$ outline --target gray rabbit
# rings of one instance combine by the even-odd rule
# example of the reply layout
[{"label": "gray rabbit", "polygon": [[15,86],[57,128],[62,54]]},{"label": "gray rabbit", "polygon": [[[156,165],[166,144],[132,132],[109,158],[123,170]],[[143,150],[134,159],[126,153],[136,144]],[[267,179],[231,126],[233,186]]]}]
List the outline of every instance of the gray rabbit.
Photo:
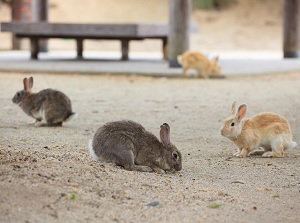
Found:
[{"label": "gray rabbit", "polygon": [[111,122],[104,125],[97,130],[93,138],[89,142],[89,149],[91,154],[95,160],[99,160],[105,162],[111,162],[123,167],[127,170],[133,170],[147,172],[154,171],[158,173],[163,173],[167,171],[173,172],[182,170],[182,156],[180,152],[170,141],[170,126],[166,123],[160,126],[160,135],[161,141],[158,140],[156,136],[144,129],[144,127],[137,123],[129,120],[124,120],[122,121]]},{"label": "gray rabbit", "polygon": [[24,90],[18,91],[12,99],[13,103],[18,104],[26,114],[36,119],[36,124],[37,126],[41,125],[41,121],[44,120],[48,126],[62,126],[62,123],[68,121],[77,116],[77,113],[72,112],[72,108],[70,99],[63,93],[59,91],[51,89],[46,89],[41,91],[37,93],[32,93],[31,90],[33,86],[33,78],[32,77],[28,78],[23,79]]}]

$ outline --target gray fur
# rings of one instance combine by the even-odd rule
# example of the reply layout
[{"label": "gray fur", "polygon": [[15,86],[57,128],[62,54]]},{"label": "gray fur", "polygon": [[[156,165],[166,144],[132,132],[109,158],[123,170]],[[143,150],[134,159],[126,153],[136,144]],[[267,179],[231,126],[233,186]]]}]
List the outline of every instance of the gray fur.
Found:
[{"label": "gray fur", "polygon": [[62,126],[62,123],[73,117],[75,114],[72,110],[71,102],[69,98],[63,93],[59,91],[51,89],[46,89],[41,91],[37,93],[31,93],[31,89],[33,85],[33,79],[32,77],[28,79],[25,77],[23,81],[24,85],[24,89],[16,93],[12,100],[14,103],[19,105],[26,114],[36,119],[37,122],[45,121],[47,126]]},{"label": "gray fur", "polygon": [[161,137],[161,141],[158,140],[156,136],[144,129],[144,127],[137,123],[129,120],[124,120],[122,121],[110,122],[99,128],[92,139],[92,144],[90,147],[90,151],[94,158],[101,161],[114,163],[123,167],[128,170],[134,170],[147,172],[152,171],[160,173],[167,171],[180,171],[182,168],[182,157],[180,151],[169,141],[170,137],[170,129],[168,124],[164,123],[161,127],[160,135]]}]

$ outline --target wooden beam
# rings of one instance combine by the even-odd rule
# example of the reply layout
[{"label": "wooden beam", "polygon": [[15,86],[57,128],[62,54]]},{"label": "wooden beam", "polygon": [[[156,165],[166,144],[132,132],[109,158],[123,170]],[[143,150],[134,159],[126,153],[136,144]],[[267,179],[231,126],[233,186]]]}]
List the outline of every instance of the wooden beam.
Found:
[{"label": "wooden beam", "polygon": [[285,0],[284,2],[283,29],[284,32],[283,37],[283,52],[284,58],[295,58],[300,56],[300,0]]},{"label": "wooden beam", "polygon": [[177,56],[189,49],[189,40],[190,22],[190,18],[192,6],[192,0],[169,0],[169,22],[168,49],[169,67],[180,67],[177,61]]}]

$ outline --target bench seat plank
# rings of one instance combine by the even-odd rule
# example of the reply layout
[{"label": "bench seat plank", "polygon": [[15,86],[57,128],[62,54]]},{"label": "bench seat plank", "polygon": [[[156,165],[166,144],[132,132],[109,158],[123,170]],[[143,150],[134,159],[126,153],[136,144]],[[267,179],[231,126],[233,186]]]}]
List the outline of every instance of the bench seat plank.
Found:
[{"label": "bench seat plank", "polygon": [[[4,32],[12,32],[18,37],[30,38],[31,46],[31,59],[37,59],[39,51],[39,39],[46,38],[72,38],[76,40],[77,44],[77,56],[81,58],[83,54],[83,39],[121,40],[122,60],[128,60],[129,44],[129,40],[157,39],[161,39],[163,43],[163,53],[167,52],[166,51],[168,32],[168,24],[141,23],[111,24],[93,24],[59,23],[37,22],[2,22],[0,29]],[[163,57],[166,57],[165,53]]]},{"label": "bench seat plank", "polygon": [[69,37],[110,38],[151,38],[166,37],[168,34],[168,24],[88,24],[58,23],[36,22],[11,22],[9,23],[1,23],[1,31],[12,32],[20,36],[34,36],[57,37]]}]

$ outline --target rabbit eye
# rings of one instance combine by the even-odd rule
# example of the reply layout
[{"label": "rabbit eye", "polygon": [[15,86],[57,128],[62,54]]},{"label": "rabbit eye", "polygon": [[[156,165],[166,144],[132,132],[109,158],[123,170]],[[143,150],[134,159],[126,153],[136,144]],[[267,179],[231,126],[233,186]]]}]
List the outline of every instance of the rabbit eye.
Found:
[{"label": "rabbit eye", "polygon": [[21,95],[20,92],[17,92],[17,96],[20,96]]},{"label": "rabbit eye", "polygon": [[235,124],[233,121],[231,124],[232,128]]},{"label": "rabbit eye", "polygon": [[178,156],[179,155],[175,152],[172,153],[173,159],[174,157],[177,161]]}]

